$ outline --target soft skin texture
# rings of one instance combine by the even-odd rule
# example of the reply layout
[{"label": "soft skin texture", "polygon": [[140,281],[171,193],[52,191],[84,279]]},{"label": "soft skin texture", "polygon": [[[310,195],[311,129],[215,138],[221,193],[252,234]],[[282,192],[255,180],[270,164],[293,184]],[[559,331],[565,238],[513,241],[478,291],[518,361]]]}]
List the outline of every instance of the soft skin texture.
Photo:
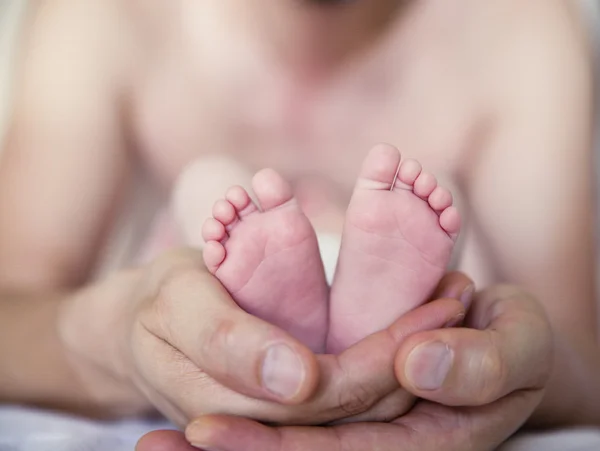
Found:
[{"label": "soft skin texture", "polygon": [[[92,273],[120,211],[135,168],[147,168],[154,181],[168,191],[181,171],[199,156],[222,151],[253,170],[271,165],[297,183],[310,176],[328,181],[338,207],[347,203],[360,161],[374,142],[388,141],[450,183],[467,220],[461,266],[483,290],[506,281],[528,291],[543,307],[553,328],[556,353],[548,387],[529,423],[540,425],[600,424],[600,373],[593,274],[591,143],[593,91],[589,47],[573,2],[566,0],[468,0],[440,2],[349,2],[343,9],[295,8],[282,0],[230,1],[42,0],[36,2],[25,35],[12,123],[0,167],[0,399],[112,417],[150,411],[154,403],[181,422],[206,412],[203,406],[186,406],[187,384],[163,386],[147,374],[172,377],[187,367],[165,347],[160,374],[149,370],[157,359],[143,346],[179,340],[173,346],[198,350],[196,338],[212,330],[186,324],[190,317],[151,307],[194,303],[186,296],[157,297],[154,272],[165,263],[119,272],[96,282]],[[258,386],[256,373],[238,373],[210,353],[201,361],[223,385],[274,399]],[[200,265],[198,291],[213,313],[228,311],[232,302]],[[285,341],[305,358],[308,385],[281,402],[301,402],[310,396],[316,359],[295,341]],[[236,324],[253,324],[253,332],[238,339],[259,346],[261,333],[274,330],[241,314]],[[475,335],[475,343],[463,348],[461,329],[448,332],[467,355],[488,344],[488,335]],[[515,426],[510,403],[500,403],[497,430],[508,431]],[[510,343],[508,354],[500,354],[499,368],[512,368],[511,353],[531,350],[534,342]],[[473,435],[485,434],[486,410],[472,410]],[[191,336],[168,335],[162,317],[173,331],[192,331]],[[528,374],[517,365],[515,381]],[[450,386],[444,400],[451,400],[454,388]],[[248,364],[262,357],[249,353]],[[237,357],[236,348],[223,358]],[[243,4],[244,14],[232,14]]]},{"label": "soft skin texture", "polygon": [[[460,217],[449,191],[438,184],[434,176],[425,170],[416,160],[402,159],[399,150],[390,145],[379,145],[370,150],[363,164],[346,218],[340,256],[330,296],[321,259],[317,237],[310,222],[293,193],[293,187],[272,169],[262,169],[252,179],[254,203],[248,191],[235,185],[228,188],[224,197],[214,203],[211,216],[202,225],[202,234],[206,244],[203,251],[204,261],[210,272],[218,278],[239,306],[248,312],[288,331],[316,353],[322,353],[327,335],[327,353],[339,353],[369,335],[387,327],[404,314],[425,302],[437,286],[449,263],[453,247],[460,228]],[[368,301],[368,315],[364,314]]]},{"label": "soft skin texture", "polygon": [[[377,405],[382,398],[388,398],[395,415],[410,409],[413,397],[398,389],[391,364],[397,345],[409,335],[419,331],[436,329],[464,317],[465,307],[455,299],[440,299],[402,318],[390,329],[373,336],[339,356],[316,356],[285,332],[245,312],[237,306],[218,281],[204,268],[199,251],[181,250],[164,255],[142,270],[121,274],[68,296],[52,298],[15,299],[16,308],[3,310],[18,321],[6,331],[25,349],[34,349],[42,343],[48,360],[36,361],[19,355],[15,359],[12,345],[3,345],[0,350],[14,361],[21,377],[15,380],[3,371],[3,399],[10,401],[43,399],[48,407],[60,407],[98,416],[150,413],[157,409],[181,427],[197,416],[209,414],[235,414],[273,423],[320,424],[363,413],[373,420],[380,420],[390,413],[378,411]],[[43,327],[33,333],[17,326],[19,320],[43,317],[28,306],[44,302],[56,309],[53,328]],[[268,365],[269,349],[287,348],[292,356]],[[471,286],[467,278],[453,275],[454,298]],[[114,334],[112,340],[104,340],[108,327]],[[40,372],[40,365],[46,363],[49,367]],[[53,378],[44,377],[45,373],[56,374]],[[87,341],[82,341],[83,327]]]},{"label": "soft skin texture", "polygon": [[206,243],[203,253],[205,263],[210,272],[221,281],[238,305],[248,312],[289,332],[316,353],[323,353],[327,331],[329,288],[327,284],[316,234],[312,225],[294,196],[292,188],[276,171],[266,168],[255,175],[252,182],[256,204],[252,201],[248,192],[239,186],[229,187],[224,198],[214,204],[212,217],[207,219],[202,228],[202,233]]},{"label": "soft skin texture", "polygon": [[395,319],[425,302],[437,285],[449,264],[455,240],[460,228],[460,215],[453,205],[450,192],[438,185],[434,175],[428,172],[416,160],[402,159],[399,151],[391,146],[379,145],[371,150],[363,163],[346,216],[339,257],[330,297],[330,316],[327,351],[331,353],[340,352],[365,337],[386,327]]},{"label": "soft skin texture", "polygon": [[[471,329],[449,329],[418,333],[401,342],[395,357],[395,372],[402,385],[416,395],[431,401],[421,401],[406,415],[385,423],[357,423],[336,425],[331,428],[285,427],[273,428],[235,417],[211,416],[201,418],[189,425],[184,435],[196,448],[229,451],[327,449],[362,450],[366,449],[397,450],[400,442],[407,451],[434,451],[442,448],[451,451],[463,451],[467,445],[474,450],[493,450],[523,424],[542,399],[545,384],[550,374],[552,358],[552,342],[551,331],[542,308],[532,297],[512,286],[500,286],[477,295],[464,325]],[[431,343],[441,344],[453,354],[452,366],[438,390],[419,389],[419,381],[426,380],[439,362],[419,353]],[[184,451],[195,449],[186,444],[182,433],[156,432],[144,437],[138,445],[137,451]],[[462,408],[447,407],[436,403]]]}]

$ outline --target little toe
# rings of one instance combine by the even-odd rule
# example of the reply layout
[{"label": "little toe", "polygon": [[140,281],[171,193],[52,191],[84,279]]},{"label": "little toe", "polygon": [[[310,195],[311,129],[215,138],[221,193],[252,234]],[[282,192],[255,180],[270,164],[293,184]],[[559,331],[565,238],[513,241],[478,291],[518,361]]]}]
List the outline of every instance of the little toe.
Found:
[{"label": "little toe", "polygon": [[226,251],[223,245],[216,241],[208,241],[203,250],[203,257],[205,264],[210,273],[214,274],[218,269],[225,259],[226,255]]},{"label": "little toe", "polygon": [[357,184],[357,189],[387,190],[391,189],[397,174],[401,159],[400,151],[391,145],[381,144],[374,147],[369,153],[365,159],[361,169]]},{"label": "little toe", "polygon": [[252,201],[249,195],[245,189],[240,186],[234,186],[229,189],[226,194],[226,199],[235,209],[239,217],[242,218],[259,210]]},{"label": "little toe", "polygon": [[215,219],[225,225],[229,225],[237,219],[237,215],[235,207],[228,201],[221,199],[214,203],[212,212]]},{"label": "little toe", "polygon": [[415,182],[421,173],[422,172],[422,168],[421,164],[417,161],[413,159],[407,159],[402,162],[398,171],[398,174],[395,186],[395,188],[408,189],[412,190]]},{"label": "little toe", "polygon": [[452,205],[453,201],[452,195],[448,189],[438,186],[437,186],[429,196],[428,201],[431,207],[436,211],[442,211],[446,209]]},{"label": "little toe", "polygon": [[222,223],[217,220],[213,218],[208,218],[204,223],[202,230],[202,237],[205,242],[214,241],[221,241],[227,237],[227,233],[225,227]]},{"label": "little toe", "polygon": [[417,178],[414,183],[413,191],[416,195],[425,200],[429,197],[437,186],[437,182],[436,178],[431,174],[426,172],[422,172]]},{"label": "little toe", "polygon": [[445,209],[440,215],[439,219],[440,225],[453,240],[456,240],[460,231],[461,224],[461,220],[460,215],[457,208],[453,206]]},{"label": "little toe", "polygon": [[293,191],[291,185],[280,176],[277,172],[272,169],[263,169],[256,174],[252,181],[253,190],[263,211],[267,211],[278,207],[293,199]]}]

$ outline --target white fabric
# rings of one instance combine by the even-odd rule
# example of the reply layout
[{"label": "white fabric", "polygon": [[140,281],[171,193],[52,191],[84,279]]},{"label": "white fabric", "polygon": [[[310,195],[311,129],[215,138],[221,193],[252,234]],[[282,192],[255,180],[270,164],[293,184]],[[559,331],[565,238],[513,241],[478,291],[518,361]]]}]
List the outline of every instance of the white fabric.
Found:
[{"label": "white fabric", "polygon": [[521,434],[511,440],[497,451],[600,451],[600,431],[593,428],[579,428],[581,429],[564,430],[551,432],[532,434]]},{"label": "white fabric", "polygon": [[18,407],[0,407],[0,451],[133,451],[136,443],[143,434],[159,428],[173,428],[168,423],[146,421],[96,422],[57,414]]}]

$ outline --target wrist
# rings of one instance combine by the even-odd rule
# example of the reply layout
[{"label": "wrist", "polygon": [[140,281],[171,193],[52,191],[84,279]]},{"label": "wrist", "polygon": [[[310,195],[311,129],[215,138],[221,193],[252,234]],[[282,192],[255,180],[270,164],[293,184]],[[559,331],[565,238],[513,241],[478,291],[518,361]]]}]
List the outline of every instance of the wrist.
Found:
[{"label": "wrist", "polygon": [[129,369],[131,359],[128,352],[129,325],[131,321],[131,295],[137,279],[134,273],[122,273],[102,282],[89,286],[64,299],[57,318],[57,327],[59,339],[67,363],[78,380],[90,405],[94,407],[94,411],[85,413],[93,415],[119,417],[152,412],[152,406],[138,390],[132,378]]},{"label": "wrist", "polygon": [[51,295],[20,295],[0,293],[0,403],[13,403],[34,405],[40,407],[90,415],[104,415],[102,404],[93,402],[93,397],[75,359],[73,359],[68,348],[62,338],[60,328],[62,312],[69,296]]}]

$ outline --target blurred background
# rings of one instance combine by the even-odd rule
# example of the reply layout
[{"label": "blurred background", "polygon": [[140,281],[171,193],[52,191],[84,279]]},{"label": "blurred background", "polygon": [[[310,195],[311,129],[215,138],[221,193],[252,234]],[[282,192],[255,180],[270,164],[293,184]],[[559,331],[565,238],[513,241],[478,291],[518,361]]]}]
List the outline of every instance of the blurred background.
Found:
[{"label": "blurred background", "polygon": [[6,117],[8,113],[9,100],[10,96],[10,79],[12,75],[11,65],[11,58],[15,50],[15,44],[21,18],[26,5],[26,1],[18,0],[0,0],[0,139],[2,138],[6,125]]},{"label": "blurred background", "polygon": [[[24,15],[28,2],[27,0],[0,0],[0,149],[1,151],[4,133],[7,127],[7,120],[9,113],[11,93],[11,81],[14,75],[12,60],[18,49],[19,26]],[[570,0],[582,2],[590,24],[590,29],[596,44],[596,76],[598,80],[598,88],[596,93],[598,109],[597,118],[596,160],[595,165],[598,174],[600,174],[600,0]],[[598,204],[600,207],[600,177],[597,177],[597,194]],[[600,265],[598,265],[598,283],[600,288]],[[600,228],[600,211],[598,212],[598,223]],[[600,240],[598,240],[598,249],[600,252]]]},{"label": "blurred background", "polygon": [[[7,128],[11,101],[11,85],[15,77],[13,60],[19,49],[18,43],[19,39],[20,25],[24,18],[29,0],[0,0],[0,154],[3,147],[3,139]],[[569,0],[581,3],[586,16],[590,24],[589,28],[592,38],[595,43],[595,53],[596,77],[598,81],[596,90],[597,106],[596,149],[594,166],[598,175],[596,179],[597,219],[597,255],[600,256],[600,0]],[[600,302],[600,257],[597,269],[598,302]]]},{"label": "blurred background", "polygon": [[[17,49],[15,44],[19,30],[19,24],[27,5],[27,0],[0,0],[0,143],[5,129],[10,99],[10,81],[13,74],[11,68],[11,60]],[[574,1],[580,1],[588,11],[588,15],[591,25],[590,29],[595,33],[597,77],[600,85],[600,0],[570,0]],[[600,113],[598,118],[597,149],[600,156]],[[596,166],[600,174],[600,159],[598,159]],[[597,93],[599,109],[600,111],[600,92]],[[600,200],[600,181],[598,194]]]},{"label": "blurred background", "polygon": [[[11,97],[11,84],[15,76],[13,60],[18,51],[18,41],[21,22],[24,18],[29,0],[0,0],[0,154],[3,147],[3,140],[7,126],[9,114]],[[600,0],[568,0],[581,3],[585,14],[590,24],[589,29],[595,44],[595,57],[597,85],[596,95],[597,99],[596,103],[597,107],[596,149],[594,166],[598,175],[596,179],[597,245],[598,264],[596,269],[597,273],[597,296],[600,303]]]}]

